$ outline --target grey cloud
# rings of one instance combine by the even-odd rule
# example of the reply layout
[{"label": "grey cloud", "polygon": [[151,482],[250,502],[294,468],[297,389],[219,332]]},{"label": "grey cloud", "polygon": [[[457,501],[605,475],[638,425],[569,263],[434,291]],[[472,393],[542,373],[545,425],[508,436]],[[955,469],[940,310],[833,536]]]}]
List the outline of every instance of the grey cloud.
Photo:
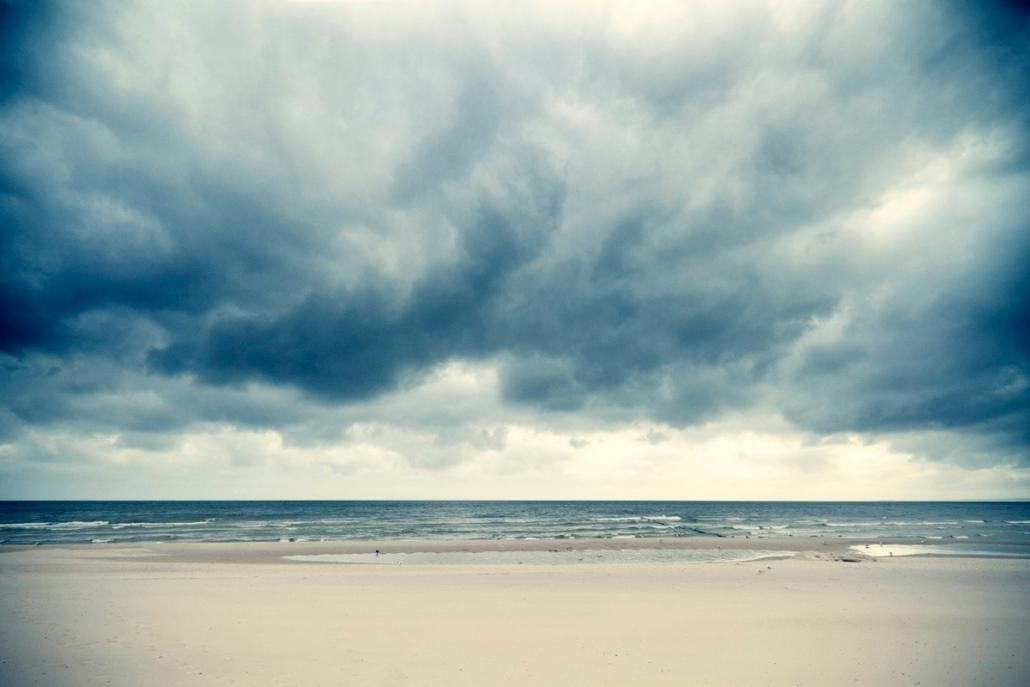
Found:
[{"label": "grey cloud", "polygon": [[528,403],[553,411],[570,411],[579,408],[584,400],[584,390],[573,377],[570,364],[564,361],[535,357],[514,359],[504,366],[502,377],[502,388],[505,396],[509,401]]},{"label": "grey cloud", "polygon": [[482,429],[478,431],[470,442],[473,447],[483,450],[498,451],[503,450],[507,444],[507,430],[503,427],[498,427],[493,429]]},{"label": "grey cloud", "polygon": [[[417,387],[429,369],[451,360],[498,361],[503,402],[514,412],[692,424],[767,403],[814,432],[968,431],[991,439],[995,460],[1026,461],[1030,421],[1026,200],[1011,189],[1027,182],[1027,19],[1006,9],[943,5],[814,7],[807,24],[791,33],[762,7],[709,26],[690,16],[622,38],[601,14],[559,28],[538,17],[452,7],[412,8],[410,17],[387,7],[223,4],[78,6],[5,4],[4,98],[0,103],[0,331],[6,436],[18,438],[17,425],[120,429],[134,446],[162,445],[158,435],[209,422],[322,434],[303,416],[355,416],[385,393]],[[1002,142],[985,168],[961,167],[951,184],[966,205],[914,242],[880,253],[860,230],[842,226],[967,139]],[[834,318],[843,322],[840,336],[812,338]]]},{"label": "grey cloud", "polygon": [[653,428],[652,428],[640,439],[654,445],[660,444],[668,441],[668,436],[661,432],[657,431]]},{"label": "grey cloud", "polygon": [[917,275],[909,291],[903,291],[880,303],[860,302],[841,337],[805,348],[785,387],[806,389],[807,395],[787,397],[782,405],[796,422],[822,432],[847,430],[869,432],[920,429],[956,429],[994,436],[995,453],[1025,462],[1030,439],[1026,421],[1030,411],[1030,282],[1023,267],[1030,258],[1030,226],[1023,217],[1014,217],[1001,238],[1009,254],[980,256],[980,260],[957,259],[948,274]]}]

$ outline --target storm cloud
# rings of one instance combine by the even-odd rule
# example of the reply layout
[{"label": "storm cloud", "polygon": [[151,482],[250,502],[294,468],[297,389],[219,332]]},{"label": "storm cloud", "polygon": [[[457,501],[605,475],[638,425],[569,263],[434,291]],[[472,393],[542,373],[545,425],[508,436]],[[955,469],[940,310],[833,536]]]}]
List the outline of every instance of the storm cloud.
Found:
[{"label": "storm cloud", "polygon": [[[331,440],[382,414],[416,432],[494,450],[506,437],[477,425],[516,416],[552,426],[640,422],[687,428],[746,413],[772,413],[811,436],[893,437],[924,458],[948,457],[943,436],[968,441],[967,463],[1028,465],[1030,455],[1030,22],[1015,4],[889,3],[710,3],[498,6],[451,3],[4,3],[0,131],[0,438],[12,459],[27,460],[48,431],[110,435],[139,448],[166,446],[178,433],[230,426]],[[436,411],[388,406],[454,363],[496,369],[497,406]]]}]

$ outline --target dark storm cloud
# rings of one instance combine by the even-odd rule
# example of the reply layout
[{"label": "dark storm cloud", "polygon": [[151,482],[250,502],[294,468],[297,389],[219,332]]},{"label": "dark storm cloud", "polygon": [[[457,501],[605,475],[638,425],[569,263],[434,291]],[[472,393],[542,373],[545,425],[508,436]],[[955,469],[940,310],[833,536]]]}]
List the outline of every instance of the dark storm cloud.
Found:
[{"label": "dark storm cloud", "polygon": [[[204,423],[284,428],[325,406],[353,406],[417,384],[428,369],[451,360],[496,360],[505,401],[547,412],[691,424],[751,406],[772,405],[802,428],[822,433],[952,430],[982,435],[998,448],[992,459],[1025,461],[1030,441],[1030,325],[1028,321],[1028,23],[1012,7],[815,5],[784,23],[757,5],[723,19],[687,15],[622,36],[615,13],[556,24],[544,16],[463,12],[451,7],[313,7],[288,5],[38,5],[5,4],[0,160],[0,342],[5,406],[0,431],[16,440],[21,426],[124,432],[137,447],[152,445],[143,437]],[[951,171],[940,187],[952,203],[885,248],[861,218],[935,163]],[[261,396],[254,384],[306,394],[312,404]]]},{"label": "dark storm cloud", "polygon": [[807,390],[808,396],[794,395],[784,403],[789,415],[804,425],[826,432],[847,430],[874,431],[932,428],[982,429],[999,437],[1006,453],[1025,456],[1030,441],[1030,397],[1027,372],[1030,367],[1030,278],[1025,266],[1030,264],[1030,224],[1025,213],[1017,213],[1001,237],[1006,254],[987,250],[981,261],[960,270],[936,273],[917,282],[923,293],[907,293],[904,300],[893,296],[880,303],[863,303],[841,338],[806,349],[796,370],[789,379],[790,387]]},{"label": "dark storm cloud", "polygon": [[401,374],[456,356],[478,356],[497,349],[498,343],[488,329],[489,310],[504,288],[508,275],[539,250],[535,236],[541,228],[553,228],[555,205],[551,204],[523,220],[523,227],[514,226],[510,218],[491,209],[481,210],[465,229],[454,261],[435,268],[413,284],[411,296],[400,298],[380,290],[316,293],[282,315],[271,317],[244,315],[221,317],[208,328],[198,342],[180,343],[152,352],[151,361],[156,368],[169,373],[190,371],[213,383],[228,383],[253,379],[296,385],[318,396],[333,400],[361,399],[395,387]]}]

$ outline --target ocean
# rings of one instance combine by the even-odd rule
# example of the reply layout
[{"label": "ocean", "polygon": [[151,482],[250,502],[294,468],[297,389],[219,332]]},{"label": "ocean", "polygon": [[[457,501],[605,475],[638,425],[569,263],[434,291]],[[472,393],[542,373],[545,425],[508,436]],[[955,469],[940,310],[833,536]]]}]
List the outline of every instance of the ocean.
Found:
[{"label": "ocean", "polygon": [[122,543],[171,541],[202,542],[437,539],[525,539],[714,537],[767,537],[912,538],[1030,544],[1030,502],[817,502],[607,501],[12,501],[0,502],[0,544]]}]

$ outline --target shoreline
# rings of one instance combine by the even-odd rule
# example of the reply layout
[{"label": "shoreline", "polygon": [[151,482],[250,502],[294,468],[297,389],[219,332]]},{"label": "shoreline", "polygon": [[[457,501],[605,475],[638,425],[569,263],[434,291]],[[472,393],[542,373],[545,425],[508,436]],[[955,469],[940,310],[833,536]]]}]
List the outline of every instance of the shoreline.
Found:
[{"label": "shoreline", "polygon": [[[26,545],[16,544],[0,546],[0,561],[9,554],[28,551],[51,552],[62,551],[84,553],[117,559],[122,554],[136,558],[143,557],[170,562],[193,563],[234,563],[241,564],[298,563],[284,557],[326,555],[411,554],[540,553],[646,551],[670,552],[677,551],[759,551],[765,554],[762,558],[801,558],[858,561],[883,559],[885,555],[875,555],[877,547],[924,547],[945,550],[926,553],[906,553],[905,557],[1021,558],[1006,552],[1006,548],[1019,548],[1030,559],[1030,542],[1014,541],[991,542],[901,537],[885,538],[823,538],[817,537],[723,538],[698,536],[670,538],[494,539],[436,539],[221,542],[124,542]],[[945,549],[955,549],[950,556]]]}]

